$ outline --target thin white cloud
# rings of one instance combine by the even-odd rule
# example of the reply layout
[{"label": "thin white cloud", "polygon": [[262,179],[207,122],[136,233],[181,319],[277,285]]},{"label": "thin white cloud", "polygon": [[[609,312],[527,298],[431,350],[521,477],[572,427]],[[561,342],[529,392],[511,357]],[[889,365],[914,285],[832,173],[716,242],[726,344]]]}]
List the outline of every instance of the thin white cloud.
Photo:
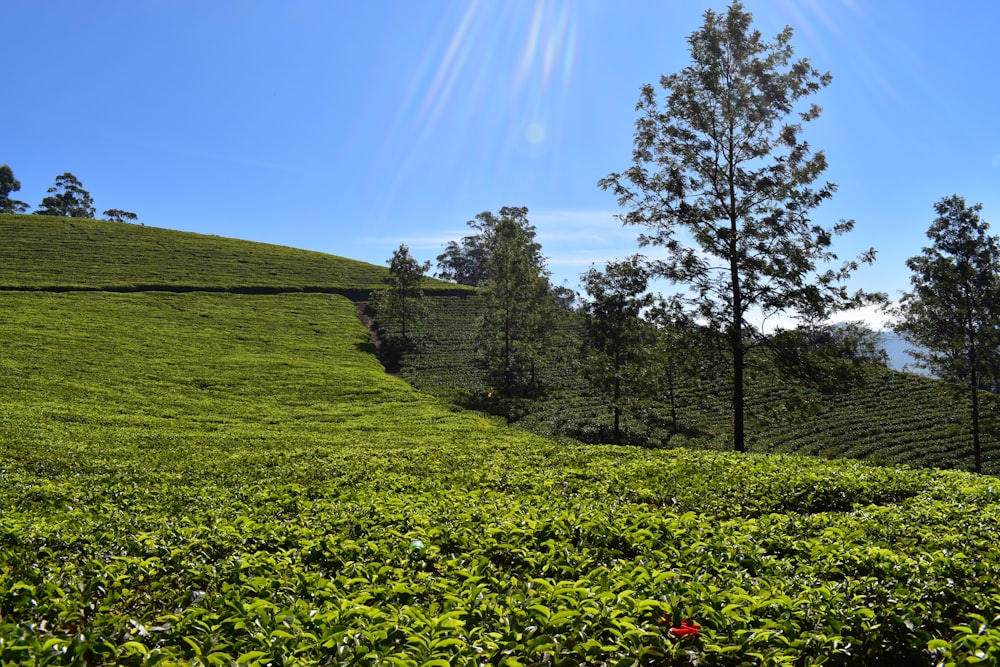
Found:
[{"label": "thin white cloud", "polygon": [[877,330],[889,329],[892,322],[891,316],[886,313],[881,305],[871,305],[856,309],[847,311],[843,311],[834,315],[830,320],[831,323],[854,322],[860,321],[870,328]]}]

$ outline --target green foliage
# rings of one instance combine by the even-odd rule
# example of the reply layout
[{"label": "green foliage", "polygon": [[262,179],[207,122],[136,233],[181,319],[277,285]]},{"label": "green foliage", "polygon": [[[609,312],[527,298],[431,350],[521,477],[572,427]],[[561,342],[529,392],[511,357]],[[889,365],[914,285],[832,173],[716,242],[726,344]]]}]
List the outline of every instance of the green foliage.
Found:
[{"label": "green foliage", "polygon": [[118,209],[111,209],[104,211],[102,215],[106,216],[108,220],[121,223],[128,222],[135,223],[138,221],[138,217],[135,213]]},{"label": "green foliage", "polygon": [[653,330],[648,337],[646,362],[641,379],[647,410],[647,420],[650,412],[665,401],[669,410],[669,427],[671,432],[677,432],[682,429],[679,420],[679,409],[683,394],[698,385],[697,378],[721,377],[724,365],[718,351],[720,347],[716,333],[696,324],[685,311],[678,298],[664,299],[660,297],[646,315],[649,325]]},{"label": "green foliage", "polygon": [[[785,369],[776,369],[775,351],[761,346],[750,358],[747,392],[747,430],[749,451],[796,453],[829,457],[867,458],[922,467],[974,469],[963,408],[944,382],[892,370],[824,352],[811,361],[817,373],[836,373],[845,384],[836,387],[807,378],[793,381]],[[717,357],[717,340],[668,307],[658,316],[660,331],[648,370],[649,393],[659,398],[623,414],[622,427],[627,441],[650,447],[679,446],[712,449],[730,447],[726,364]],[[605,409],[599,396],[590,391],[577,354],[586,331],[580,314],[556,311],[559,316],[550,329],[551,340],[538,361],[538,381],[545,391],[517,405],[516,419],[519,426],[552,437],[570,436],[586,442],[611,443]],[[417,349],[403,360],[401,375],[416,386],[464,406],[503,416],[508,406],[486,394],[491,388],[476,360],[476,341],[467,324],[479,315],[475,300],[452,297],[428,298],[428,313]],[[1000,471],[1000,426],[993,417],[982,424],[984,471],[995,474]],[[983,415],[1000,414],[996,396],[982,391]]]},{"label": "green foliage", "polygon": [[426,262],[422,264],[413,258],[405,244],[401,244],[389,260],[389,276],[384,279],[386,287],[371,294],[371,303],[381,323],[398,323],[403,343],[408,341],[408,325],[412,326],[421,320],[426,313],[421,287],[425,273],[430,267],[430,263]]},{"label": "green foliage", "polygon": [[976,470],[981,471],[981,451],[979,433],[979,390],[996,382],[1000,377],[1000,246],[995,236],[988,235],[988,224],[979,217],[982,205],[967,206],[963,198],[953,194],[934,205],[938,216],[927,233],[933,244],[906,262],[913,273],[911,280],[913,292],[903,295],[898,311],[901,318],[895,328],[919,348],[914,354],[920,364],[942,378],[967,387],[970,397],[973,446]]},{"label": "green foliage", "polygon": [[28,206],[26,203],[10,198],[10,193],[19,191],[21,186],[20,182],[15,178],[12,170],[6,163],[0,166],[0,213],[22,213],[27,210]]},{"label": "green foliage", "polygon": [[584,289],[588,298],[584,304],[587,325],[583,351],[587,358],[586,375],[612,412],[612,436],[615,443],[622,443],[621,417],[624,411],[637,399],[641,399],[643,392],[639,382],[649,364],[648,350],[655,334],[640,317],[644,308],[651,306],[654,298],[647,291],[649,273],[643,264],[644,258],[634,256],[620,262],[609,262],[602,273],[593,267],[582,277]]},{"label": "green foliage", "polygon": [[35,212],[36,215],[95,219],[95,209],[89,192],[84,189],[80,181],[71,172],[66,172],[56,177],[55,185],[46,191],[51,195],[44,198]]},{"label": "green foliage", "polygon": [[[846,460],[559,444],[449,406],[382,372],[349,300],[329,294],[142,293],[18,291],[0,291],[0,583],[0,663],[7,665],[522,665],[969,664],[995,658],[1000,601],[999,492],[994,479],[955,472],[897,469]],[[700,625],[698,636],[680,637],[669,630],[685,618]],[[472,299],[440,298],[456,322]],[[152,236],[178,252],[191,237]],[[108,223],[86,223],[119,230],[156,231]],[[563,332],[583,325],[565,312]],[[49,256],[66,257],[50,243]]]},{"label": "green foliage", "polygon": [[[848,461],[560,445],[449,408],[386,374],[362,348],[367,335],[344,298],[326,295],[9,293],[2,295],[9,322],[0,332],[4,348],[0,470],[0,659],[5,665],[140,664],[535,664],[819,664],[864,665],[882,661],[927,665],[944,653],[962,659],[984,649],[975,620],[995,618],[1000,568],[994,532],[1000,517],[1000,494],[989,479],[954,473],[892,469]],[[698,637],[673,637],[662,619],[694,618],[701,627]],[[410,549],[414,539],[426,546],[415,558]]]},{"label": "green foliage", "polygon": [[[825,156],[800,139],[801,123],[817,118],[821,110],[815,105],[803,107],[804,101],[829,83],[830,76],[819,72],[806,60],[793,60],[792,29],[787,27],[770,43],[764,42],[741,3],[735,1],[724,16],[706,10],[703,27],[690,36],[691,65],[660,80],[664,98],[661,104],[653,85],[644,86],[639,100],[632,168],[600,180],[600,186],[613,192],[628,212],[620,216],[624,223],[646,226],[652,233],[640,236],[640,243],[664,246],[666,257],[660,264],[661,275],[685,287],[685,295],[697,317],[728,337],[732,371],[733,440],[736,451],[744,450],[744,372],[747,352],[762,335],[747,319],[750,314],[766,319],[780,312],[824,317],[830,310],[860,305],[866,295],[848,293],[842,283],[858,265],[850,261],[838,269],[825,268],[838,257],[830,250],[833,237],[851,230],[853,221],[842,221],[828,230],[811,222],[810,211],[832,196],[835,184],[814,185],[826,167]],[[874,250],[861,259],[873,261]]]},{"label": "green foliage", "polygon": [[[439,270],[436,276],[441,279],[455,282],[462,285],[473,286],[479,285],[485,277],[486,261],[490,251],[486,245],[486,239],[481,232],[461,238],[461,243],[454,241],[448,241],[445,252],[437,256]],[[476,221],[469,221],[469,225],[475,229],[479,229],[479,223],[482,217],[492,214],[483,213],[478,215]]]},{"label": "green foliage", "polygon": [[476,297],[479,301],[481,316],[479,348],[489,377],[507,400],[513,398],[516,390],[537,386],[536,368],[546,331],[546,319],[552,303],[540,245],[535,240],[535,229],[527,221],[527,207],[503,207],[498,218],[487,212],[479,216],[486,245],[490,250],[485,266],[484,277]]},{"label": "green foliage", "polygon": [[803,404],[825,395],[850,392],[858,388],[863,389],[868,379],[868,371],[873,366],[887,367],[888,356],[882,346],[880,334],[869,329],[861,323],[845,323],[833,325],[808,325],[789,330],[778,330],[764,340],[766,367],[765,373],[779,372],[773,381],[783,383],[789,391],[797,391]]}]

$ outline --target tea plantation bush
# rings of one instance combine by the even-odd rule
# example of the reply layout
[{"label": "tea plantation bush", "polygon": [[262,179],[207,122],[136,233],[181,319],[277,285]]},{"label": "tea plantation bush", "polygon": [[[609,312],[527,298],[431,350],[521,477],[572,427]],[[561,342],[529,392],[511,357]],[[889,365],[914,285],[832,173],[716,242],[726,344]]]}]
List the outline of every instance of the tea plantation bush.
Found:
[{"label": "tea plantation bush", "polygon": [[7,665],[531,665],[970,664],[999,658],[1000,491],[994,478],[790,456],[562,445],[453,408],[383,373],[348,300],[328,295],[110,294],[2,293],[0,384],[0,663]]}]

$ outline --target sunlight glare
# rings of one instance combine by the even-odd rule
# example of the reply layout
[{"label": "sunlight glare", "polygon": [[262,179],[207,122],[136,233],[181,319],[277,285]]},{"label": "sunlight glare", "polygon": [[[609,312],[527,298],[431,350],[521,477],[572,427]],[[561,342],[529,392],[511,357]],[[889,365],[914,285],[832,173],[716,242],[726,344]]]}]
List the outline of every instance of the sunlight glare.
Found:
[{"label": "sunlight glare", "polygon": [[420,115],[432,123],[446,106],[456,82],[461,74],[473,41],[470,35],[479,4],[478,0],[473,0],[458,25],[438,66],[423,103]]}]

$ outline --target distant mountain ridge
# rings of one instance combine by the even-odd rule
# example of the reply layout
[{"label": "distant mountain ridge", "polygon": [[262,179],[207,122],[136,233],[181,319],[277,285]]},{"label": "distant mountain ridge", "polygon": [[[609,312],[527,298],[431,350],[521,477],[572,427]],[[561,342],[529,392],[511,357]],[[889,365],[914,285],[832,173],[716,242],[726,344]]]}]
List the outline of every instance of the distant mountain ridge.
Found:
[{"label": "distant mountain ridge", "polygon": [[889,365],[893,370],[910,372],[922,375],[929,375],[925,370],[915,366],[915,358],[908,352],[915,347],[907,342],[901,335],[889,330],[884,330],[880,332],[882,336],[883,346],[889,357],[890,361]]}]

